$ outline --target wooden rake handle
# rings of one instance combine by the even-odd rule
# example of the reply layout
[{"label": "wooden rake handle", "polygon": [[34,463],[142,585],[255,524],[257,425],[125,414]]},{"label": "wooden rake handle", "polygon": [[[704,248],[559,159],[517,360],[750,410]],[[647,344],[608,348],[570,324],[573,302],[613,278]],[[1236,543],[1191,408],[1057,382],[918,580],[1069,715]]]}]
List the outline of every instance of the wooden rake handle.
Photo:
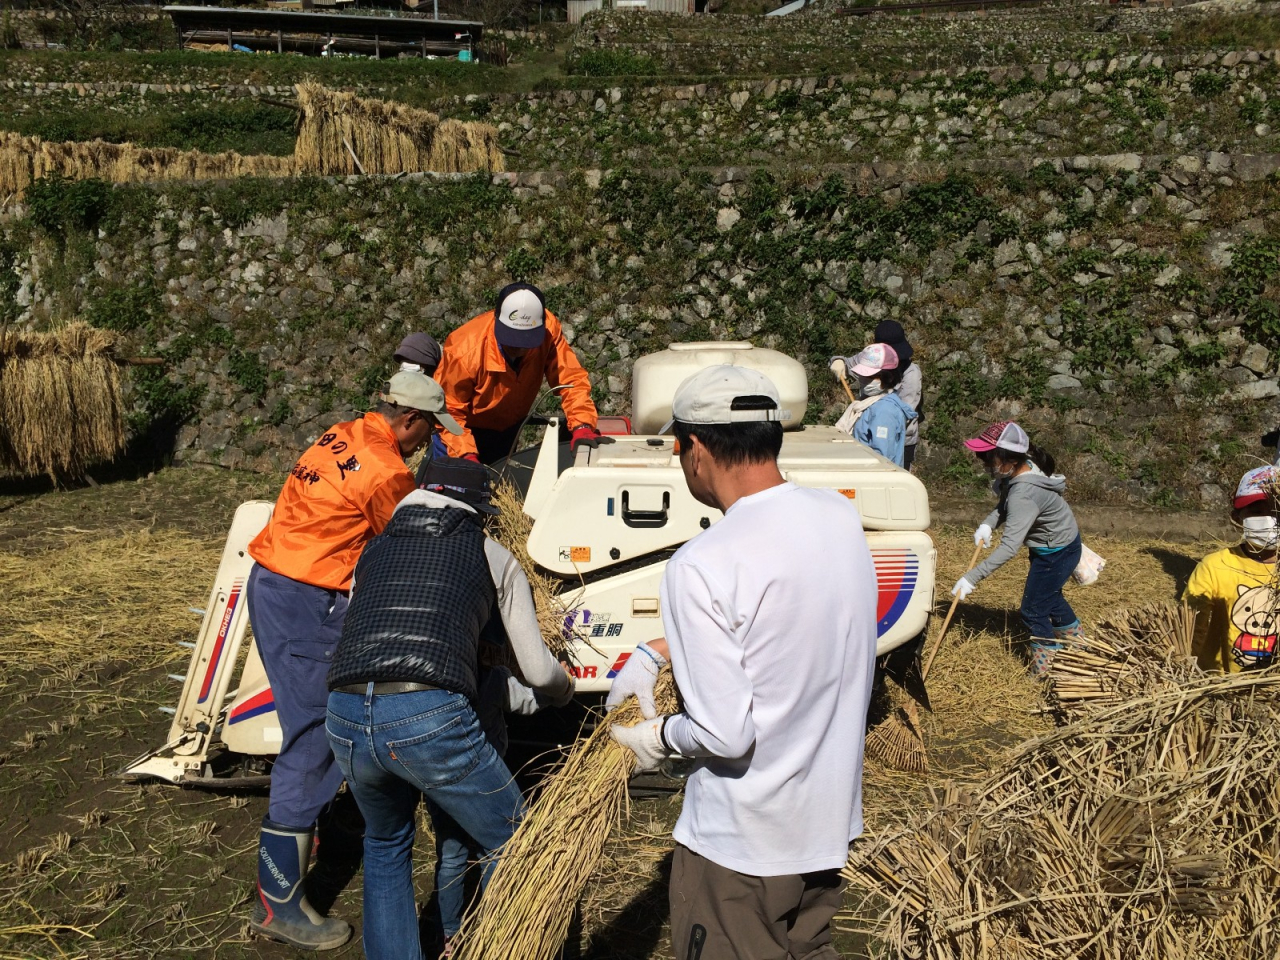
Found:
[{"label": "wooden rake handle", "polygon": [[[958,594],[953,599],[938,636],[933,645],[921,671],[920,678],[921,684],[925,681],[932,663],[940,647],[942,641],[949,629],[960,599]],[[977,564],[982,548],[982,544],[978,543],[966,571],[972,570]]]},{"label": "wooden rake handle", "polygon": [[857,403],[856,399],[844,375],[840,375],[839,378],[840,382],[849,398],[850,403]]}]

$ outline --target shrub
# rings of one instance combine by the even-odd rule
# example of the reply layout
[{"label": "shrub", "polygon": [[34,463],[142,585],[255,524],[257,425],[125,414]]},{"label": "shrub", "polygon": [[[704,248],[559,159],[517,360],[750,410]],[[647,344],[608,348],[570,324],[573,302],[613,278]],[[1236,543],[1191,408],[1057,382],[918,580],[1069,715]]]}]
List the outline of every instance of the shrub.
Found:
[{"label": "shrub", "polygon": [[51,234],[65,235],[70,229],[93,229],[106,216],[111,204],[111,186],[104,181],[97,179],[74,180],[55,176],[36,180],[27,190],[28,217],[35,225]]},{"label": "shrub", "polygon": [[650,58],[619,50],[590,50],[580,54],[570,62],[568,72],[582,74],[588,76],[652,76],[658,73],[657,63]]}]

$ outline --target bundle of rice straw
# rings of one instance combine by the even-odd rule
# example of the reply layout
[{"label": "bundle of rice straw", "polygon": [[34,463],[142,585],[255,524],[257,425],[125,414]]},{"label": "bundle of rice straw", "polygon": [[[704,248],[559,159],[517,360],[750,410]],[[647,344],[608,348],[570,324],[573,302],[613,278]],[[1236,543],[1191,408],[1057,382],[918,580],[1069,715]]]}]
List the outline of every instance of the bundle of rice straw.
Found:
[{"label": "bundle of rice straw", "polygon": [[1048,672],[1048,700],[1060,720],[1070,720],[1098,710],[1127,703],[1140,694],[1153,692],[1163,684],[1181,685],[1201,674],[1191,653],[1195,615],[1185,603],[1158,602],[1123,610],[1099,621],[1091,637],[1074,640],[1054,657]]},{"label": "bundle of rice straw", "polygon": [[296,174],[295,158],[266,155],[243,155],[233,152],[212,154],[173,148],[144,148],[129,143],[117,144],[99,140],[90,141],[48,142],[38,138],[0,131],[0,196],[10,195],[20,198],[34,180],[56,176],[77,179],[95,178],[121,183],[163,180],[230,179],[247,176],[284,177]]},{"label": "bundle of rice straw", "polygon": [[42,138],[0,131],[0,196],[20,199],[34,180],[54,176],[78,179],[96,178],[119,183],[165,180],[230,179],[249,176],[288,177],[303,173],[319,175],[346,175],[359,173],[353,153],[366,174],[395,174],[409,172],[501,172],[505,168],[496,128],[490,124],[441,119],[433,113],[390,102],[361,98],[307,81],[297,87],[302,116],[293,156],[247,155],[230,152],[213,154],[173,148],[148,148],[102,141],[45,142]]},{"label": "bundle of rice straw", "polygon": [[[576,744],[560,768],[545,780],[538,797],[502,851],[497,866],[476,909],[464,919],[453,960],[552,960],[563,946],[579,898],[601,860],[611,830],[624,814],[635,754],[615,742],[608,733],[611,722],[630,726],[643,718],[635,698],[629,698],[587,737]],[[673,712],[677,705],[669,666],[662,668],[654,696],[659,713]]]},{"label": "bundle of rice straw", "polygon": [[390,174],[425,171],[448,172],[502,172],[504,164],[495,126],[480,122],[441,121],[437,114],[391,102],[361,98],[353,94],[332,90],[313,82],[305,82],[295,87],[303,114],[294,154],[300,172],[334,175],[358,173],[356,158],[365,174]]},{"label": "bundle of rice straw", "polygon": [[513,554],[528,577],[543,638],[552,654],[559,659],[566,660],[570,657],[569,637],[573,635],[567,616],[569,612],[559,592],[562,581],[542,571],[529,555],[526,547],[533,522],[524,512],[520,495],[510,480],[503,480],[493,487],[492,502],[499,512],[489,527],[489,534]]},{"label": "bundle of rice straw", "polygon": [[1269,957],[1280,955],[1276,892],[1280,879],[1280,670],[1159,683],[1156,689],[1021,746],[1005,767],[970,792],[948,787],[933,812],[914,818],[908,829],[859,842],[843,874],[867,895],[864,910],[879,897],[889,902],[872,924],[898,956],[933,960],[998,958],[1152,960]]},{"label": "bundle of rice straw", "polygon": [[113,460],[124,448],[126,440],[119,365],[113,354],[114,334],[76,322],[51,333],[30,333],[14,330],[0,331],[0,469],[24,476],[48,475],[57,483],[82,478],[92,464]]}]

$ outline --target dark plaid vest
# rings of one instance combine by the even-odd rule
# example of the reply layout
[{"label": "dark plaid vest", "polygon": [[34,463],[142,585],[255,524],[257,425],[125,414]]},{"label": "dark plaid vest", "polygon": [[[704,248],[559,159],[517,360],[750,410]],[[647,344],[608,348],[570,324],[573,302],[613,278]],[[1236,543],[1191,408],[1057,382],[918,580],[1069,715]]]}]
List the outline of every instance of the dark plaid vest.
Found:
[{"label": "dark plaid vest", "polygon": [[475,698],[477,692],[478,644],[497,624],[496,592],[484,551],[484,535],[479,516],[466,510],[415,505],[399,509],[382,533],[367,544],[356,566],[353,594],[328,680],[329,688],[368,681],[406,681],[428,683]]}]

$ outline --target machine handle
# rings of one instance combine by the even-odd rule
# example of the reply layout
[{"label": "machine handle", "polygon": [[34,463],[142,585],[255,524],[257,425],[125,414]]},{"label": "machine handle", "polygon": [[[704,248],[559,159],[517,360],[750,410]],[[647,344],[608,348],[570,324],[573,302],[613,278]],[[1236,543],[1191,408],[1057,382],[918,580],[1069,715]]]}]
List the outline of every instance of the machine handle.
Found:
[{"label": "machine handle", "polygon": [[667,522],[670,503],[670,491],[664,491],[661,510],[639,510],[633,511],[629,509],[629,492],[624,490],[621,495],[622,519],[627,526],[637,528],[658,528],[664,526]]}]

